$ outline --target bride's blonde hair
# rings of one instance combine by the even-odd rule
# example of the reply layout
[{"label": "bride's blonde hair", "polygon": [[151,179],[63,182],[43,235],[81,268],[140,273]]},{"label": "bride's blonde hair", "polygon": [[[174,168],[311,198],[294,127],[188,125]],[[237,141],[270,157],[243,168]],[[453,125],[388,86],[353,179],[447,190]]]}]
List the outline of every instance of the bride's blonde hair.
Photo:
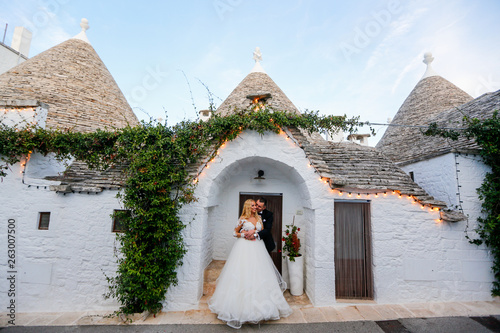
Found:
[{"label": "bride's blonde hair", "polygon": [[252,214],[251,207],[254,202],[255,204],[255,200],[251,199],[247,199],[244,203],[241,216],[240,215],[240,219],[245,219],[251,217],[253,214],[253,216],[257,218],[258,217],[257,212],[255,212]]}]

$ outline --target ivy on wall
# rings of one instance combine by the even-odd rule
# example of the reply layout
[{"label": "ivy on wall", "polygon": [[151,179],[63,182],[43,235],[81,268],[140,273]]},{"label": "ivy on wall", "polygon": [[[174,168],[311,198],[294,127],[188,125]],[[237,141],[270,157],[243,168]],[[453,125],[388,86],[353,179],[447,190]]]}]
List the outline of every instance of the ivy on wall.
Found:
[{"label": "ivy on wall", "polygon": [[482,210],[484,216],[478,218],[478,226],[476,230],[480,238],[468,240],[473,244],[480,245],[484,243],[491,250],[493,257],[493,264],[492,268],[495,278],[492,288],[492,295],[496,296],[500,296],[500,118],[498,118],[498,111],[495,111],[491,118],[482,120],[475,118],[463,117],[464,130],[447,130],[438,128],[436,123],[431,124],[428,129],[424,134],[437,136],[457,140],[462,136],[468,139],[474,139],[480,148],[480,154],[485,164],[491,168],[491,172],[487,173],[482,184],[477,190],[479,197],[482,201]]},{"label": "ivy on wall", "polygon": [[115,298],[122,304],[118,312],[126,314],[148,311],[155,313],[160,311],[168,288],[178,283],[176,272],[186,251],[181,232],[185,226],[179,217],[179,210],[183,204],[195,201],[193,175],[188,174],[188,166],[213,158],[223,143],[234,139],[244,130],[254,130],[262,134],[268,131],[279,133],[281,128],[296,127],[311,132],[328,132],[333,135],[337,130],[352,132],[362,125],[357,118],[348,119],[344,116],[321,116],[316,112],[309,112],[299,115],[266,109],[258,111],[237,113],[226,117],[214,116],[206,122],[185,121],[171,127],[155,122],[144,123],[140,126],[106,131],[98,130],[92,133],[76,133],[68,131],[48,130],[33,126],[21,128],[0,126],[0,154],[2,162],[0,166],[0,176],[5,177],[9,167],[34,151],[44,154],[55,153],[58,158],[63,159],[71,156],[87,163],[90,168],[103,170],[117,164],[127,164],[125,186],[119,195],[127,212],[118,212],[125,231],[116,235],[121,245],[117,261],[116,276],[108,277],[109,291],[106,296]]}]

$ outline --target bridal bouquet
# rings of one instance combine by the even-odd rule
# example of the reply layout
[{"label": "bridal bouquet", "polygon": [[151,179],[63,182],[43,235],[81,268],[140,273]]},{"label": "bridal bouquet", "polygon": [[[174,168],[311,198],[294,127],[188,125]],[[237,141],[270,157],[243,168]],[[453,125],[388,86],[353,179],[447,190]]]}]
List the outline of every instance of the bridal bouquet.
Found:
[{"label": "bridal bouquet", "polygon": [[287,255],[290,261],[295,261],[295,257],[302,256],[299,252],[301,244],[300,245],[300,240],[297,235],[297,234],[300,229],[292,223],[292,225],[286,225],[286,236],[282,237],[282,241],[284,242],[283,249],[283,253],[287,252],[289,254],[283,255],[284,259]]}]

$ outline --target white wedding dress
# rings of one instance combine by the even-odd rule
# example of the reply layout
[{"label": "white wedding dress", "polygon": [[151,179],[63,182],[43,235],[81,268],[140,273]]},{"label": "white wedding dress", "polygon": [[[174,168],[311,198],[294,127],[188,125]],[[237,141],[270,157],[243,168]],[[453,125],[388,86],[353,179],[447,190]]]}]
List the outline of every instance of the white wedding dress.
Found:
[{"label": "white wedding dress", "polygon": [[[234,328],[240,328],[243,323],[256,323],[267,320],[276,320],[291,314],[292,310],[284,298],[283,293],[286,289],[286,285],[270,257],[262,240],[249,241],[244,238],[238,238],[233,247],[217,281],[216,289],[212,297],[208,302],[209,308],[212,312],[218,314],[218,318]],[[254,230],[255,226],[250,221],[240,220],[239,224],[245,230]],[[257,224],[257,231],[263,230],[261,220]]]}]

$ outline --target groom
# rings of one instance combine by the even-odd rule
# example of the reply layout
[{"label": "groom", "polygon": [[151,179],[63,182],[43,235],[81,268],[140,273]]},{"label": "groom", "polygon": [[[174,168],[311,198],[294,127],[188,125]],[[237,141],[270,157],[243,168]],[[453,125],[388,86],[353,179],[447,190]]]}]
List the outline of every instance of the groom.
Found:
[{"label": "groom", "polygon": [[273,214],[272,212],[266,209],[267,201],[265,198],[261,197],[256,201],[257,211],[261,217],[263,225],[263,230],[257,233],[250,232],[245,234],[245,238],[252,240],[253,239],[262,239],[264,242],[269,255],[276,246],[272,236],[272,232]]}]

